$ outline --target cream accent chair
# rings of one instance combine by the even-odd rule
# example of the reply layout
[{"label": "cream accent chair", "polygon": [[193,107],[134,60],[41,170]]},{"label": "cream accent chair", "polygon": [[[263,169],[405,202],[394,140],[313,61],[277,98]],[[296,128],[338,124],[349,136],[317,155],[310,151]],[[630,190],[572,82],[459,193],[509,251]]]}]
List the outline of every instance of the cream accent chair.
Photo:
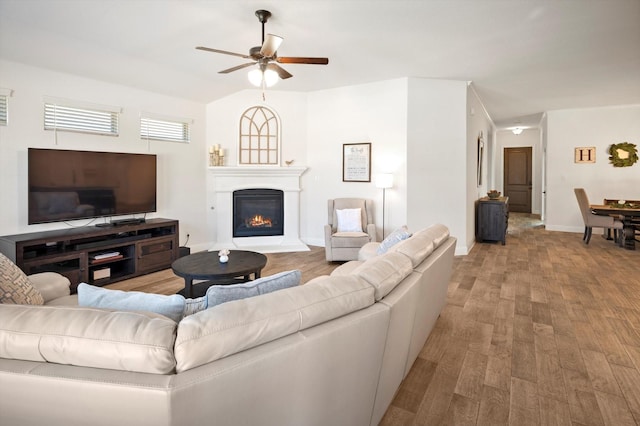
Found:
[{"label": "cream accent chair", "polygon": [[[344,261],[357,260],[360,248],[367,243],[376,241],[376,227],[373,221],[373,200],[356,198],[339,198],[328,200],[328,223],[325,227],[325,252],[327,261]],[[338,220],[336,210],[351,209],[356,209],[361,208],[361,218],[362,230],[358,232],[338,232]]]},{"label": "cream accent chair", "polygon": [[614,229],[614,238],[617,243],[619,231],[623,229],[623,223],[619,220],[615,219],[610,216],[602,216],[593,214],[590,208],[589,200],[585,190],[582,188],[573,188],[578,202],[585,226],[585,229],[583,237],[584,242],[588,245],[592,234],[592,227],[603,228],[607,230]]}]

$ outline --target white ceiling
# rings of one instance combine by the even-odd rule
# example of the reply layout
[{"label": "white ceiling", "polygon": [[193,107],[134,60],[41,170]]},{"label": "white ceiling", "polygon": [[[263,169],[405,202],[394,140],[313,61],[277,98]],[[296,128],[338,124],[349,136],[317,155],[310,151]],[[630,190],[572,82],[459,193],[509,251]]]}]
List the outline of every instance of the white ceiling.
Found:
[{"label": "white ceiling", "polygon": [[224,75],[216,72],[246,62],[242,58],[194,50],[197,45],[242,53],[261,43],[261,26],[253,12],[265,8],[273,13],[265,31],[285,37],[278,55],[330,57],[328,66],[291,64],[284,66],[294,77],[278,83],[274,90],[311,91],[404,77],[416,77],[471,81],[498,128],[537,125],[542,112],[557,109],[640,104],[640,0],[423,0],[419,1],[333,0],[0,0],[0,58],[85,76],[206,103],[250,87],[246,77],[247,69]]}]

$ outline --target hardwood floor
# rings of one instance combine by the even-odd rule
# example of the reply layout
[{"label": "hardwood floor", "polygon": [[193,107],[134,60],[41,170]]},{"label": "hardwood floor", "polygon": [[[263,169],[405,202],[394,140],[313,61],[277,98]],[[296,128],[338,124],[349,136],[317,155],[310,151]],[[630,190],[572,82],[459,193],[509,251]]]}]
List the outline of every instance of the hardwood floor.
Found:
[{"label": "hardwood floor", "polygon": [[[467,256],[456,257],[446,305],[427,342],[383,419],[381,425],[640,425],[640,250],[627,251],[595,234],[587,246],[582,241],[582,234],[545,231],[538,221],[523,214],[511,214],[507,244],[476,244]],[[262,276],[289,269],[300,268],[305,282],[316,276],[330,273],[338,264],[325,262],[323,248],[314,247],[311,252],[270,254]],[[183,287],[183,282],[168,270],[112,285],[116,288],[171,294]]]},{"label": "hardwood floor", "polygon": [[640,424],[640,251],[625,250],[599,236],[594,236],[588,246],[582,242],[581,234],[546,231],[522,214],[511,214],[507,244],[476,244],[468,256],[456,257],[448,295],[448,302],[426,344],[383,419],[381,425],[633,425]]}]

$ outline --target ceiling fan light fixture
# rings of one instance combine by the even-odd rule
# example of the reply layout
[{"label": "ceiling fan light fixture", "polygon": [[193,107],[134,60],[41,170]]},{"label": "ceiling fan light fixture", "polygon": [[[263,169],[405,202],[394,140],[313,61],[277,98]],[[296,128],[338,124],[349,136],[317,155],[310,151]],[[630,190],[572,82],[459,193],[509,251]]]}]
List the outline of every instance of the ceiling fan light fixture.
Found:
[{"label": "ceiling fan light fixture", "polygon": [[261,69],[256,69],[249,71],[248,76],[250,83],[257,87],[263,87],[263,80],[266,87],[271,87],[277,83],[279,79],[278,74],[274,71],[270,69],[263,70]]}]

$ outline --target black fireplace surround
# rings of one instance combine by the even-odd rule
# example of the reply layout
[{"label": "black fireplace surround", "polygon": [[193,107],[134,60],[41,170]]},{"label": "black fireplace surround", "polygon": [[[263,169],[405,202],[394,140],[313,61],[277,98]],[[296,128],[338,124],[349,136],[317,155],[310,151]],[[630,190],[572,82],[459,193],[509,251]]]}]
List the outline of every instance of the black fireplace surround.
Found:
[{"label": "black fireplace surround", "polygon": [[283,191],[272,189],[245,189],[233,191],[233,237],[279,236],[284,234],[284,200]]}]

